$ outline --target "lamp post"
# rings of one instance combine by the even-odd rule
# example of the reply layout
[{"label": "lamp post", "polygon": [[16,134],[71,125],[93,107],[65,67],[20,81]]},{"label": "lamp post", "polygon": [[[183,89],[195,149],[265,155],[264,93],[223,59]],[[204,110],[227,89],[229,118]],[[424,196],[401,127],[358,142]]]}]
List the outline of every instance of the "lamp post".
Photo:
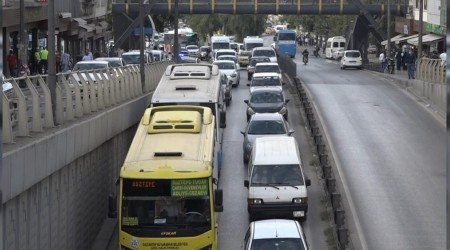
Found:
[{"label": "lamp post", "polygon": [[387,0],[387,38],[386,53],[386,57],[389,57],[390,55],[390,45],[391,41],[390,26],[390,0]]},{"label": "lamp post", "polygon": [[418,51],[417,58],[421,58],[422,56],[422,44],[423,26],[423,0],[419,0],[419,15],[418,36]]}]

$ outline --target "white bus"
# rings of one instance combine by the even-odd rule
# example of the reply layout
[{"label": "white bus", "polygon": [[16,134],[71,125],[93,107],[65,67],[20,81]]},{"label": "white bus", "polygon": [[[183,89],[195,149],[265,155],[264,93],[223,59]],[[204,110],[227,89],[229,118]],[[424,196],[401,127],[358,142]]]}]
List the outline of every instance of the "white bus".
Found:
[{"label": "white bus", "polygon": [[151,103],[151,107],[174,105],[193,105],[209,107],[211,109],[216,121],[216,130],[215,137],[217,142],[215,149],[218,169],[220,174],[222,150],[223,130],[226,126],[226,104],[224,100],[225,95],[221,79],[221,74],[217,65],[207,64],[172,64],[167,67],[159,83],[152,96]]},{"label": "white bus", "polygon": [[244,49],[244,50],[248,51],[252,51],[252,49],[258,47],[262,47],[264,46],[264,42],[263,39],[258,36],[247,36],[247,37],[243,39]]},{"label": "white bus", "polygon": [[346,46],[346,39],[342,36],[336,36],[328,39],[326,45],[326,58],[328,59],[332,59],[333,57],[333,52],[334,52],[339,48],[341,48],[345,50]]}]

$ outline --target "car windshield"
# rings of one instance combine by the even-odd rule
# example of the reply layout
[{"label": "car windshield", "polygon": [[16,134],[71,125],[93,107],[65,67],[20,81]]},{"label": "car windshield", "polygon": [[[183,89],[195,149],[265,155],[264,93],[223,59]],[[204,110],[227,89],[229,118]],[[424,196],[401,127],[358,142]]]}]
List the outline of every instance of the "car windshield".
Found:
[{"label": "car windshield", "polygon": [[81,71],[90,70],[105,69],[109,66],[108,65],[103,63],[97,63],[94,62],[90,63],[83,63],[77,64],[74,66],[73,71]]},{"label": "car windshield", "polygon": [[256,239],[252,241],[251,250],[267,250],[277,249],[296,250],[303,250],[305,249],[302,242],[300,238],[276,238],[274,239]]},{"label": "car windshield", "polygon": [[248,133],[248,134],[253,135],[258,135],[279,134],[286,134],[286,129],[281,120],[255,120],[257,121],[253,121],[249,124]]},{"label": "car windshield", "polygon": [[281,86],[281,84],[278,76],[267,76],[265,77],[253,77],[253,80],[251,84],[252,87],[259,86]]},{"label": "car windshield", "polygon": [[110,66],[113,67],[121,67],[122,65],[121,61],[119,60],[113,60],[109,61]]},{"label": "car windshield", "polygon": [[264,62],[270,62],[270,60],[267,56],[266,58],[257,58],[257,59],[255,58],[251,60],[250,64],[251,66],[255,66],[257,64],[255,63]]},{"label": "car windshield", "polygon": [[254,56],[261,56],[274,57],[276,56],[274,51],[272,50],[254,50],[253,55]]},{"label": "car windshield", "polygon": [[260,65],[255,68],[255,73],[266,72],[271,72],[280,73],[280,70],[278,66],[276,65]]},{"label": "car windshield", "polygon": [[[252,185],[269,184],[274,184],[278,186],[284,186],[282,185],[291,186],[299,186],[304,185],[304,182],[300,167],[298,164],[278,164],[274,165],[256,165],[253,167],[251,181]],[[280,248],[285,250],[286,248]],[[292,248],[287,248],[288,250]]]},{"label": "car windshield", "polygon": [[207,52],[211,49],[208,47],[200,47],[200,51],[205,52]]},{"label": "car windshield", "polygon": [[226,70],[235,69],[234,64],[232,63],[223,63],[217,62],[219,63],[215,63],[221,71],[222,70]]},{"label": "car windshield", "polygon": [[188,50],[198,50],[198,47],[194,45],[190,45],[185,48]]},{"label": "car windshield", "polygon": [[283,101],[282,94],[281,92],[254,92],[251,97],[250,102],[253,103],[279,103]]},{"label": "car windshield", "polygon": [[140,64],[140,54],[134,54],[136,55],[129,54],[131,55],[122,55],[122,58],[124,62],[126,65],[129,64]]},{"label": "car windshield", "polygon": [[347,52],[346,55],[348,57],[360,57],[360,53],[355,51],[356,52]]}]

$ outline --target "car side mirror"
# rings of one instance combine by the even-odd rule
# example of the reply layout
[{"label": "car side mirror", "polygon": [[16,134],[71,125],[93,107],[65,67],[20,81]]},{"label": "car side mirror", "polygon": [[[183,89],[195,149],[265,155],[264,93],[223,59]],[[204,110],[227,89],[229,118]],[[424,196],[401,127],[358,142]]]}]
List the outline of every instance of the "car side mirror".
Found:
[{"label": "car side mirror", "polygon": [[246,100],[245,98],[244,103],[249,104],[249,100],[247,98]]},{"label": "car side mirror", "polygon": [[240,131],[241,134],[245,136],[245,131]]},{"label": "car side mirror", "polygon": [[244,180],[244,186],[248,188],[249,186],[249,181],[248,180]]},{"label": "car side mirror", "polygon": [[305,182],[306,186],[310,186],[311,184],[311,180],[310,179],[306,179]]},{"label": "car side mirror", "polygon": [[277,41],[277,37],[275,35],[273,38],[273,41]]},{"label": "car side mirror", "polygon": [[290,136],[296,131],[292,130],[289,130],[288,132],[288,136]]},{"label": "car side mirror", "polygon": [[291,99],[285,99],[285,103],[288,103],[290,100]]},{"label": "car side mirror", "polygon": [[282,81],[282,85],[285,85],[287,83],[283,82]]},{"label": "car side mirror", "polygon": [[248,86],[250,86],[250,83],[245,84]]}]

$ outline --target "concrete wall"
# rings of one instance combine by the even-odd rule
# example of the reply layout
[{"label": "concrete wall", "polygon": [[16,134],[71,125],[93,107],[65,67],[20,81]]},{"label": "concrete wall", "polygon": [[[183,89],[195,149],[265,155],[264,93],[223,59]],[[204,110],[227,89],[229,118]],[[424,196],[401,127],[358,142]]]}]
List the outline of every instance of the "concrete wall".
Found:
[{"label": "concrete wall", "polygon": [[142,97],[98,114],[94,114],[85,120],[46,136],[39,140],[20,148],[8,152],[3,155],[3,173],[1,182],[3,190],[3,249],[89,249],[93,242],[107,214],[108,204],[107,197],[115,188],[114,183],[118,176],[118,172],[125,157],[135,131],[135,125],[140,119],[150,100],[151,93]]}]

